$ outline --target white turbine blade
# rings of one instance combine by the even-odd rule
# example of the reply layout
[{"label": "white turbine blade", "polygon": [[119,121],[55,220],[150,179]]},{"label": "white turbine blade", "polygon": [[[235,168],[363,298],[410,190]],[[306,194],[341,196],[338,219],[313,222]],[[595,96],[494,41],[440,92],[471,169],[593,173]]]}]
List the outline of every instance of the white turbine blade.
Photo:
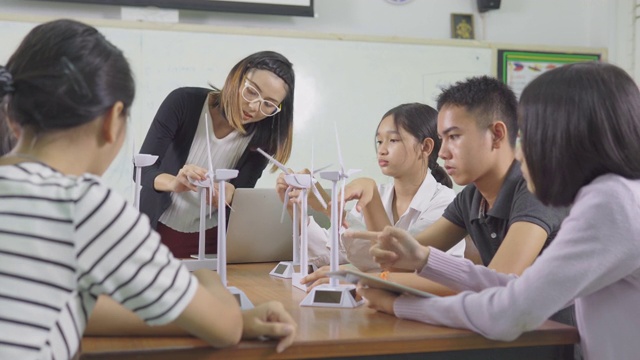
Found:
[{"label": "white turbine blade", "polygon": [[286,191],[284,200],[283,205],[282,213],[281,214],[281,218],[280,222],[283,223],[284,219],[284,215],[286,211],[289,200],[289,192],[291,191],[291,187],[288,187]]},{"label": "white turbine blade", "polygon": [[322,197],[319,191],[313,183],[312,185],[312,191],[315,196],[318,200],[324,209],[328,208],[327,207],[327,204],[325,200]]},{"label": "white turbine blade", "polygon": [[346,180],[344,177],[342,180],[341,189],[340,208],[339,215],[339,219],[340,223],[338,225],[340,230],[341,228],[342,230],[342,220],[344,209],[344,193]]},{"label": "white turbine blade", "polygon": [[212,159],[210,141],[209,120],[208,111],[205,115],[206,138],[207,146],[207,155],[209,168],[209,172],[211,172],[211,176],[214,176],[212,161]]},{"label": "white turbine blade", "polygon": [[314,171],[314,140],[312,137],[312,143],[311,160],[311,167],[310,172],[313,177]]},{"label": "white turbine blade", "polygon": [[[212,216],[212,203],[215,190],[215,186],[213,180],[214,179],[209,179],[209,218],[213,217]],[[210,176],[208,172],[207,177],[209,177]]]},{"label": "white turbine blade", "polygon": [[340,145],[338,133],[337,125],[334,121],[334,125],[336,140],[337,147],[339,160],[340,170],[341,173],[344,173],[344,168],[343,159],[342,157]]},{"label": "white turbine blade", "polygon": [[328,164],[330,165],[327,165],[315,170],[315,172],[313,171],[311,171],[312,177],[316,173],[320,172],[330,167],[333,164]]},{"label": "white turbine blade", "polygon": [[225,204],[232,212],[236,212],[235,211],[230,204],[231,203],[227,203],[225,198]]},{"label": "white turbine blade", "polygon": [[257,148],[258,153],[259,152],[268,159],[279,168],[286,174],[290,174],[291,172],[281,163],[271,156],[261,149],[259,148]]},{"label": "white turbine blade", "polygon": [[215,178],[213,169],[212,160],[210,141],[209,120],[208,110],[205,114],[205,126],[206,132],[207,154],[209,171],[208,176],[213,177],[213,178],[210,178],[209,193],[209,218],[213,217],[212,216],[212,204],[214,189],[214,177]]}]

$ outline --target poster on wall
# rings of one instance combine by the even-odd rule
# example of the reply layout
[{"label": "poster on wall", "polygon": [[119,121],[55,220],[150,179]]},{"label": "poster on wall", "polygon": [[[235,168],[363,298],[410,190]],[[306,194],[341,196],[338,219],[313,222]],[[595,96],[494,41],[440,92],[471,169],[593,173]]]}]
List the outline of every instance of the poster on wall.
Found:
[{"label": "poster on wall", "polygon": [[590,61],[597,61],[601,59],[601,54],[588,54],[532,51],[512,50],[498,50],[498,77],[501,81],[510,86],[518,98],[527,84],[536,77],[545,72],[568,63],[572,63]]},{"label": "poster on wall", "polygon": [[151,6],[160,8],[194,10],[213,11],[245,13],[275,15],[302,16],[314,17],[313,0],[205,0],[45,0],[43,1],[81,3],[143,7]]}]

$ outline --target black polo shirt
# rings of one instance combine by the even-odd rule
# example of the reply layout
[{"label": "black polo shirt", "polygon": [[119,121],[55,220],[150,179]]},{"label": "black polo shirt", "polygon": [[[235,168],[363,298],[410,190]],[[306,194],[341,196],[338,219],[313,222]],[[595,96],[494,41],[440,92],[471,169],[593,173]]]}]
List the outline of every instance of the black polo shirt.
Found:
[{"label": "black polo shirt", "polygon": [[511,225],[516,222],[529,222],[537,225],[544,229],[548,235],[545,248],[555,236],[563,220],[568,214],[568,208],[560,208],[546,207],[528,191],[526,182],[522,175],[519,162],[514,161],[510,168],[503,184],[499,191],[495,204],[485,215],[479,210],[484,202],[483,197],[474,184],[468,185],[458,194],[450,205],[444,210],[443,217],[459,227],[464,228],[471,237],[477,248],[485,266],[489,264],[503,241]]}]

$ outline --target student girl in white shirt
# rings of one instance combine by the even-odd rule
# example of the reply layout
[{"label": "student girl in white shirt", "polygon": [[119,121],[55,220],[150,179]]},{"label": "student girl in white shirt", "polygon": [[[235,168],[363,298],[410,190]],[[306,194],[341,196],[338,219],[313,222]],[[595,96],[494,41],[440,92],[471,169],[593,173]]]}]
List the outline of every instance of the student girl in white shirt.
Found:
[{"label": "student girl in white shirt", "polygon": [[[393,178],[393,182],[386,184],[377,184],[372,178],[358,178],[348,184],[345,190],[346,194],[362,193],[364,188],[371,188],[372,199],[366,199],[367,206],[373,211],[367,212],[374,215],[370,218],[365,217],[361,211],[360,202],[346,215],[345,222],[350,229],[378,231],[388,225],[394,225],[414,233],[419,233],[438,219],[455,196],[450,179],[443,168],[437,163],[437,155],[440,148],[440,141],[437,136],[437,111],[429,106],[418,103],[401,104],[390,110],[384,115],[377,128],[375,138],[378,163],[383,174]],[[330,247],[330,233],[321,227],[310,216],[308,228],[310,262],[320,268],[302,280],[315,286],[328,281],[324,274],[329,270]],[[340,242],[340,262],[352,264],[362,271],[379,273],[380,269],[369,254],[370,240],[354,239]],[[287,188],[283,174],[278,179],[276,187],[282,199]],[[454,255],[463,256],[464,242],[462,241],[449,251]],[[317,203],[310,197],[312,206],[317,207]],[[345,199],[346,201],[358,198],[356,195]]]}]

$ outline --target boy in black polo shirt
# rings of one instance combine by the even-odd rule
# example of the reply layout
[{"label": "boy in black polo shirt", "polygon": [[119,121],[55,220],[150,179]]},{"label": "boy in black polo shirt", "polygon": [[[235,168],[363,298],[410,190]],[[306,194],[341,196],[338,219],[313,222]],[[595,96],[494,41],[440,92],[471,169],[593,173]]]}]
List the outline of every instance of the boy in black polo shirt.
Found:
[{"label": "boy in black polo shirt", "polygon": [[[438,134],[443,139],[439,155],[443,160],[445,169],[457,184],[466,186],[446,209],[442,217],[415,237],[421,244],[435,247],[445,251],[452,247],[462,238],[469,235],[477,249],[484,265],[499,272],[520,275],[536,258],[555,236],[568,210],[543,206],[528,189],[520,168],[520,163],[515,160],[515,146],[517,134],[517,100],[513,92],[504,84],[494,78],[483,76],[468,79],[445,89],[438,98]],[[392,273],[388,279],[443,295],[453,292],[443,286],[412,274]],[[574,326],[573,309],[569,307],[551,318]],[[484,287],[478,283],[478,288],[465,290],[479,291]],[[363,234],[354,233],[354,237],[365,238]]]},{"label": "boy in black polo shirt", "polygon": [[522,176],[519,163],[515,159],[515,145],[517,134],[517,101],[513,92],[504,84],[494,78],[485,76],[468,79],[445,89],[438,99],[438,133],[443,140],[439,155],[444,161],[444,167],[457,184],[466,186],[446,209],[441,219],[415,237],[422,245],[429,245],[445,250],[451,247],[462,237],[469,235],[477,248],[484,265],[499,272],[519,275],[528,267],[555,236],[563,219],[567,214],[566,209],[549,208],[541,204],[527,188],[526,182]]}]

